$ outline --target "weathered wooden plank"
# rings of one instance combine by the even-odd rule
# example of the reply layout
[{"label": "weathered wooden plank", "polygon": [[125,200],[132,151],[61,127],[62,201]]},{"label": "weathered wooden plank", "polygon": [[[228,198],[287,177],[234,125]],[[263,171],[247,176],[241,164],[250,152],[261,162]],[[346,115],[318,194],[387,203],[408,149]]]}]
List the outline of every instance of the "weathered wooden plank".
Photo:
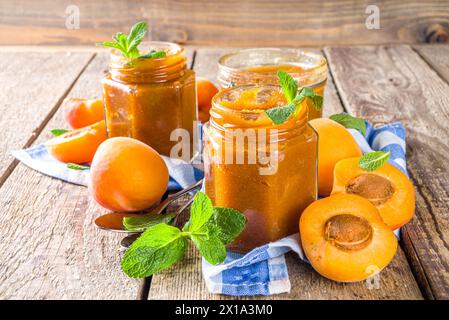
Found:
[{"label": "weathered wooden plank", "polygon": [[449,82],[449,45],[415,45],[414,48],[429,65],[444,79]]},{"label": "weathered wooden plank", "polygon": [[404,240],[403,245],[422,288],[429,298],[449,299],[449,217],[447,213],[449,209],[449,172],[447,139],[449,132],[449,85],[443,80],[409,46],[385,47],[329,48],[325,50],[339,91],[343,102],[348,111],[376,122],[384,122],[401,121],[407,127],[407,158],[409,172],[416,188],[416,214],[412,221],[402,229]]},{"label": "weathered wooden plank", "polygon": [[[44,176],[20,164],[6,181],[0,191],[0,202],[3,209],[0,219],[2,227],[1,238],[3,249],[0,254],[0,294],[1,298],[66,299],[136,299],[141,281],[129,279],[121,273],[119,265],[120,252],[119,243],[121,236],[107,233],[96,229],[93,221],[102,210],[88,197],[87,189]],[[73,97],[99,97],[101,93],[98,80],[103,76],[107,66],[107,55],[97,55],[68,94]],[[66,127],[60,109],[45,127],[37,142],[43,142],[52,135],[48,132],[53,128]]]},{"label": "weathered wooden plank", "polygon": [[[167,40],[196,45],[243,46],[316,46],[332,44],[336,45],[435,42],[447,42],[449,37],[447,21],[449,17],[448,0],[435,0],[423,1],[379,0],[374,3],[379,9],[380,29],[368,29],[365,22],[369,14],[373,12],[367,7],[374,2],[367,0],[314,1],[310,0],[298,2],[293,0],[285,1],[258,0],[242,1],[237,0],[221,1],[167,1],[163,0],[121,1],[106,0],[100,1],[79,0],[75,3],[70,0],[57,1],[3,0],[0,9],[0,44],[89,44],[107,39],[118,30],[125,31],[135,22],[142,19],[148,20],[152,26],[152,37],[156,40]],[[79,28],[70,28],[71,18],[65,19],[74,13],[79,9]],[[68,20],[69,28],[65,27]]]},{"label": "weathered wooden plank", "polygon": [[[341,284],[326,279],[318,275],[310,266],[303,262],[294,254],[288,254],[287,259],[289,272],[292,288],[290,293],[266,297],[251,297],[266,299],[418,299],[422,298],[421,294],[408,265],[403,252],[399,250],[395,258],[389,267],[380,274],[379,289],[370,289],[365,283],[351,284]],[[184,260],[170,269],[153,276],[148,299],[226,299],[230,297],[210,294],[205,286],[201,273],[201,260],[196,249],[191,246]],[[197,49],[194,69],[199,76],[204,76],[210,79],[216,79],[216,61],[223,51],[219,49]],[[340,101],[331,78],[330,77],[325,93],[325,114],[331,114],[343,111]]]},{"label": "weathered wooden plank", "polygon": [[[50,178],[19,164],[6,181],[0,191],[0,205],[3,209],[0,219],[1,230],[0,237],[3,249],[0,253],[0,297],[14,299],[135,299],[146,295],[143,291],[148,289],[142,280],[130,279],[120,270],[121,249],[119,243],[123,236],[99,230],[94,226],[94,219],[107,211],[98,206],[90,197],[86,188],[74,185]],[[69,97],[79,97],[94,98],[101,97],[100,80],[107,71],[108,53],[102,53],[96,55],[68,94]],[[40,143],[51,137],[50,130],[54,128],[66,128],[60,108],[42,131],[34,143]],[[189,64],[192,60],[193,50],[186,49]]]},{"label": "weathered wooden plank", "polygon": [[17,163],[10,154],[11,150],[29,146],[54,112],[73,83],[85,67],[94,54],[90,53],[81,53],[59,52],[48,53],[44,52],[0,52],[0,128],[3,128],[0,132],[0,187]]}]

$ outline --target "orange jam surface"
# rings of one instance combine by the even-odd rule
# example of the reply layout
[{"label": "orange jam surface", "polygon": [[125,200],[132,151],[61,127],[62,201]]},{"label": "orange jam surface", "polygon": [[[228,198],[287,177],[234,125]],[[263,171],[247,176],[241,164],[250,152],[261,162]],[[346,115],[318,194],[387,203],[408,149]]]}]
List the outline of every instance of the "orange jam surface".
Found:
[{"label": "orange jam surface", "polygon": [[[263,110],[286,104],[279,86],[265,85],[267,86],[239,86],[221,91],[213,100],[210,123],[205,125],[204,132],[205,190],[215,205],[233,208],[243,212],[247,218],[246,228],[238,238],[230,245],[230,249],[240,252],[246,252],[258,246],[297,232],[300,213],[317,197],[316,171],[317,161],[317,135],[307,123],[307,108],[301,108],[298,113],[282,125],[274,125]],[[258,157],[252,164],[249,160],[249,155],[254,151],[248,144],[251,129],[257,139],[256,153],[262,152],[269,159],[275,159],[276,163],[268,164]],[[234,129],[240,129],[246,136],[239,148],[236,137],[232,138],[234,143],[229,147],[229,133]],[[261,174],[261,169],[266,168],[273,165],[277,169],[270,174]],[[266,130],[265,144],[259,144],[262,138],[258,135],[261,130]],[[244,159],[243,163],[235,162],[239,156]],[[233,158],[234,162],[226,162],[228,158]]]},{"label": "orange jam surface", "polygon": [[192,146],[193,132],[193,123],[196,119],[196,103],[195,80],[194,72],[186,68],[186,59],[183,49],[175,44],[159,42],[152,42],[149,47],[166,51],[167,57],[148,59],[135,59],[131,61],[122,57],[118,52],[111,53],[110,73],[102,80],[102,85],[108,134],[110,137],[123,136],[135,138],[149,145],[163,155],[170,155],[170,150],[177,141],[170,141],[170,134],[174,129],[183,128],[189,132]]},{"label": "orange jam surface", "polygon": [[[280,70],[285,71],[292,75],[295,79],[295,75],[303,74],[307,72],[307,69],[294,65],[267,65],[263,66],[248,67],[244,70],[248,73],[243,72],[240,76],[234,79],[234,83],[238,85],[251,83],[258,84],[278,84],[277,77],[273,76]],[[305,101],[305,105],[308,109],[308,116],[309,120],[322,117],[322,110],[316,110],[314,106],[309,101]],[[311,86],[312,90],[316,93],[322,95],[324,94],[325,81],[318,84],[305,84],[307,86]],[[247,98],[242,97],[241,107],[244,108]],[[299,83],[300,88],[304,84]],[[249,96],[254,93],[248,93]]]}]

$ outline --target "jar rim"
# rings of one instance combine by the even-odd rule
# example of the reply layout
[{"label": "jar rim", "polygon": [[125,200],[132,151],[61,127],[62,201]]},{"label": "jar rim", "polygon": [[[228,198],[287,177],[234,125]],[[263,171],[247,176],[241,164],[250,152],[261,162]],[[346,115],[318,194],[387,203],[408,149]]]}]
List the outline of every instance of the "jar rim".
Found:
[{"label": "jar rim", "polygon": [[[273,124],[269,118],[264,113],[266,109],[259,108],[255,109],[236,109],[225,106],[218,101],[225,94],[231,91],[236,90],[258,88],[269,88],[278,90],[282,90],[279,85],[269,84],[244,84],[220,90],[220,92],[215,95],[212,100],[212,106],[210,110],[210,124],[214,127],[221,129],[219,130],[246,128],[263,128],[278,129],[279,135],[293,129],[297,129],[304,126],[307,122],[307,108],[303,107],[296,115],[296,121],[288,121],[284,124],[278,125]],[[215,118],[221,118],[223,113],[231,115],[254,120],[254,118],[262,118],[258,126],[241,126],[231,123],[224,125],[218,123]]]},{"label": "jar rim", "polygon": [[[266,71],[268,72],[248,70],[248,68],[253,67],[262,66],[259,64],[234,67],[228,65],[229,60],[240,55],[253,53],[258,54],[265,52],[277,53],[280,57],[283,54],[293,54],[293,58],[295,55],[299,58],[297,59],[306,57],[316,59],[317,63],[314,66],[306,68],[300,64],[300,61],[288,61],[284,62],[285,65],[289,65],[302,67],[304,70],[300,72],[298,71],[288,72],[293,75],[300,76],[312,72],[317,69],[322,68],[327,66],[327,60],[319,51],[296,48],[284,48],[265,47],[261,48],[252,48],[244,49],[223,55],[219,59],[218,63],[219,67],[229,72],[239,72],[244,71],[250,74],[272,74],[272,71]],[[277,65],[278,63],[274,62],[266,65]],[[251,59],[247,60],[251,62]]]},{"label": "jar rim", "polygon": [[171,42],[153,41],[143,43],[147,50],[152,49],[167,51],[167,55],[159,58],[143,59],[138,58],[134,59],[126,58],[116,49],[111,50],[111,55],[109,67],[109,73],[113,79],[124,82],[135,83],[161,83],[175,80],[184,74],[186,67],[185,49],[179,45]]},{"label": "jar rim", "polygon": [[[168,57],[178,55],[182,55],[185,53],[185,49],[181,46],[177,44],[172,42],[158,41],[146,41],[141,43],[145,50],[146,51],[153,49],[157,49],[161,50],[164,49],[168,49],[167,55],[164,57],[156,58],[152,58],[151,61],[162,61]],[[125,58],[122,54],[118,49],[112,48],[110,52],[111,64],[116,62],[119,66],[129,62],[135,59]]]}]

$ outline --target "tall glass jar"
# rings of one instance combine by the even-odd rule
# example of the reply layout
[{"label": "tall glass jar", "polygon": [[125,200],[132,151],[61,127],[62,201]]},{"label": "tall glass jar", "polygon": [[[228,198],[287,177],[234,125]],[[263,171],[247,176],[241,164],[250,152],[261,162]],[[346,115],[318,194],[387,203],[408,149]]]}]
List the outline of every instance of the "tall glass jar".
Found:
[{"label": "tall glass jar", "polygon": [[[277,71],[282,70],[286,71],[297,80],[299,88],[306,87],[312,88],[315,93],[323,95],[325,85],[327,78],[327,61],[320,53],[312,51],[299,49],[279,48],[257,48],[253,49],[247,49],[232,53],[222,56],[219,60],[218,82],[222,88],[228,88],[235,85],[248,84],[278,84]],[[322,117],[322,110],[316,110],[311,104],[306,102],[309,109],[309,120]]]},{"label": "tall glass jar", "polygon": [[203,127],[203,155],[205,171],[205,192],[212,200],[214,205],[237,209],[247,217],[247,225],[241,235],[230,245],[230,249],[239,252],[246,252],[258,246],[297,232],[300,213],[317,198],[317,134],[309,125],[307,119],[307,108],[302,108],[286,122],[280,125],[273,125],[264,110],[286,104],[280,87],[273,85],[242,85],[220,91],[213,99],[210,121]]},{"label": "tall glass jar", "polygon": [[170,141],[170,135],[174,129],[182,128],[188,131],[190,135],[190,145],[193,146],[193,130],[198,130],[194,123],[197,118],[196,101],[195,75],[193,71],[187,68],[184,49],[174,43],[162,42],[151,42],[147,45],[153,50],[166,52],[166,57],[149,59],[139,58],[131,60],[126,58],[119,52],[112,50],[109,72],[101,81],[105,108],[107,129],[109,137],[122,136],[133,137],[149,145],[161,154],[169,156],[171,148],[178,141]]}]

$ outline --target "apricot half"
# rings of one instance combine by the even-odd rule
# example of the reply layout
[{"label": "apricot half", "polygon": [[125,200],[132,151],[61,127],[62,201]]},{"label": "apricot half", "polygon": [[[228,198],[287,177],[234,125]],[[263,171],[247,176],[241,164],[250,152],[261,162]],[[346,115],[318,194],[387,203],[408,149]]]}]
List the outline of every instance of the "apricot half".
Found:
[{"label": "apricot half", "polygon": [[398,245],[392,230],[384,223],[377,209],[367,200],[357,195],[345,194],[338,194],[314,202],[305,209],[300,218],[300,236],[304,252],[314,269],[323,276],[332,280],[342,282],[352,282],[361,281],[379,272],[388,265],[394,256]]},{"label": "apricot half", "polygon": [[107,139],[107,135],[105,121],[103,120],[92,125],[82,128],[70,131],[64,134],[51,139],[44,143],[49,153],[58,160],[67,163],[73,163],[82,164],[91,162],[97,149],[102,142]]},{"label": "apricot half", "polygon": [[167,189],[169,178],[168,170],[163,159],[153,148],[135,139],[124,137],[115,137],[107,140],[101,144],[97,151],[91,164],[89,188],[90,192],[96,201],[102,206],[113,211],[123,211],[127,212],[138,211],[148,208],[157,202],[163,195]]},{"label": "apricot half", "polygon": [[105,118],[104,113],[103,101],[99,99],[70,98],[64,100],[62,105],[65,121],[74,129],[81,128],[92,124],[102,120]]},{"label": "apricot half", "polygon": [[355,194],[364,197],[377,207],[382,218],[387,225],[394,230],[407,223],[413,217],[415,206],[414,189],[412,184],[405,174],[391,164],[387,163],[373,171],[366,171],[358,166],[359,158],[350,158],[339,161],[334,168],[334,181],[332,194],[342,193]]},{"label": "apricot half", "polygon": [[333,184],[333,177],[334,167],[338,161],[347,158],[361,156],[362,154],[360,148],[352,136],[345,127],[330,119],[324,118],[319,118],[309,121],[309,124],[317,131],[319,139],[318,140],[318,194],[321,196],[327,196],[331,193]]}]

